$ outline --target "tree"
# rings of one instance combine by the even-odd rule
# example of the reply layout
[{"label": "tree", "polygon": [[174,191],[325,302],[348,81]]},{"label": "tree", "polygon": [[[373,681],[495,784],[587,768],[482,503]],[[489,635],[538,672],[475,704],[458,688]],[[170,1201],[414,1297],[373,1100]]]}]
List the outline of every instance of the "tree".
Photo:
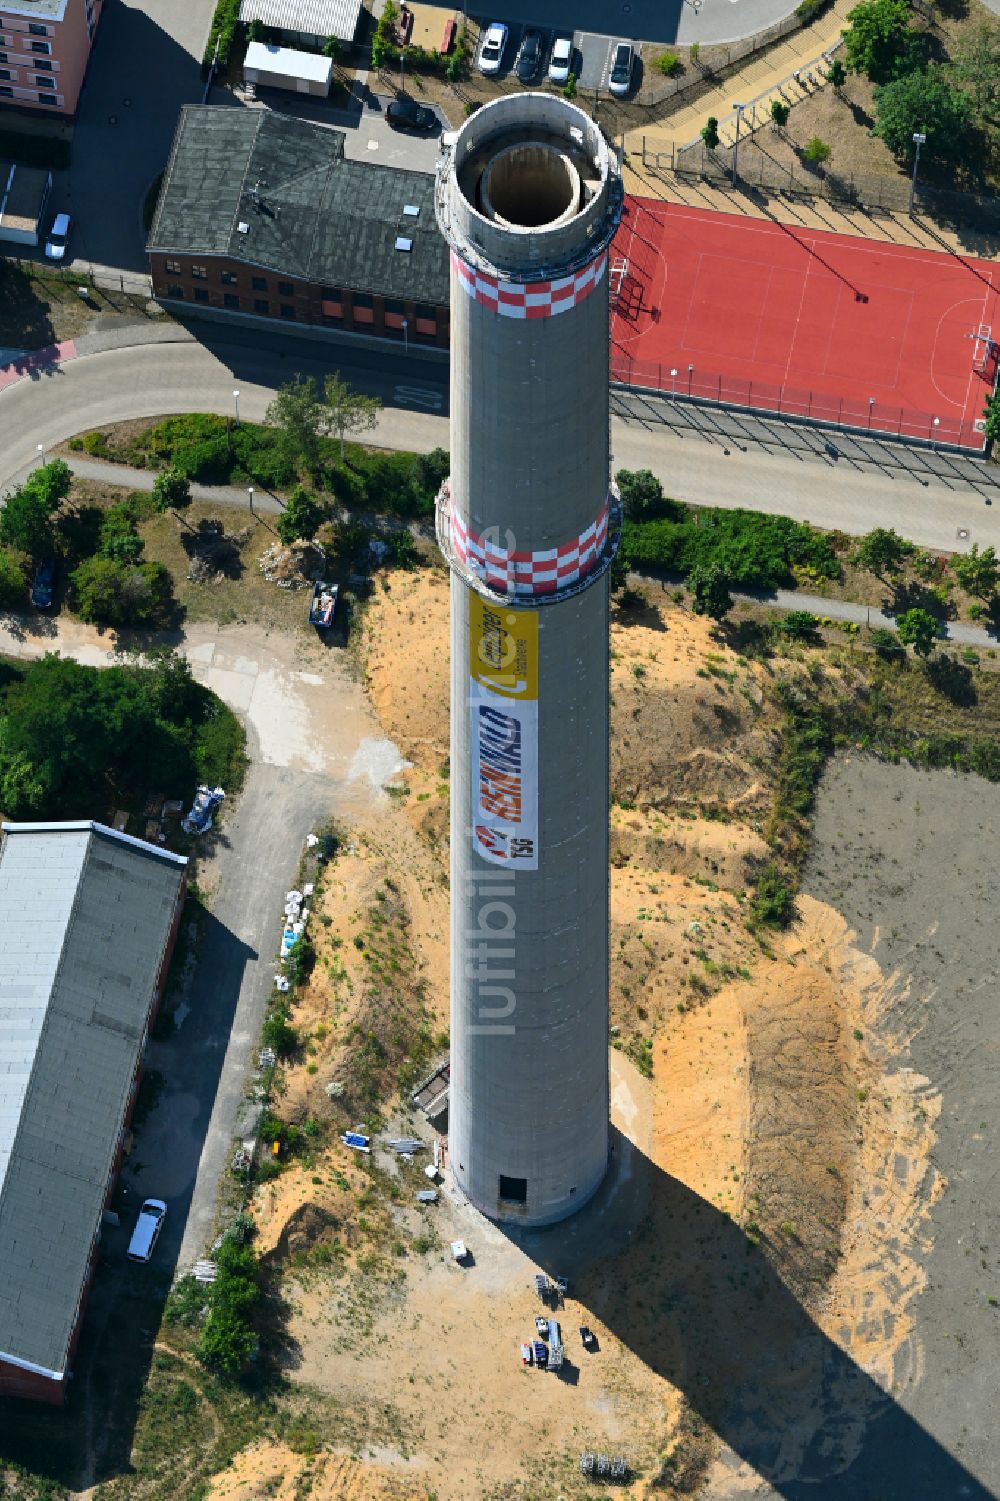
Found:
[{"label": "tree", "polygon": [[843,64],[839,58],[834,58],[830,63],[827,75],[829,81],[833,88],[838,92],[844,85],[846,81],[846,70]]},{"label": "tree", "polygon": [[685,582],[693,598],[692,608],[694,613],[707,616],[716,621],[721,621],[732,608],[733,602],[730,593],[730,580],[724,571],[715,564],[691,571]]},{"label": "tree", "polygon": [[162,513],[169,509],[177,513],[189,506],[191,502],[191,491],[189,479],[175,467],[170,467],[157,475],[154,481],[152,496],[155,508]]},{"label": "tree", "polygon": [[877,654],[884,658],[893,658],[898,656],[903,652],[903,648],[897,636],[892,630],[878,626],[872,630],[870,636],[870,643]]},{"label": "tree", "polygon": [[844,32],[846,68],[850,71],[863,74],[875,83],[885,83],[919,67],[925,52],[923,36],[909,26],[910,10],[908,0],[863,0],[848,15],[849,29]]},{"label": "tree", "polygon": [[294,466],[301,465],[309,474],[317,474],[320,468],[320,441],[324,426],[324,408],[314,378],[298,375],[281,386],[266,412],[266,421],[279,430],[281,448],[288,461]]},{"label": "tree", "polygon": [[784,129],[787,125],[790,113],[790,106],[781,99],[776,98],[771,100],[770,111],[772,122],[777,129]]},{"label": "tree", "polygon": [[622,469],[616,473],[616,481],[621,499],[624,517],[629,521],[641,522],[653,519],[663,513],[665,502],[662,484],[650,470],[633,471]]},{"label": "tree", "polygon": [[0,610],[11,610],[23,605],[27,599],[28,585],[27,575],[16,554],[7,549],[0,549]]},{"label": "tree", "polygon": [[292,492],[285,507],[277,519],[276,528],[280,538],[286,545],[299,539],[310,540],[323,522],[329,517],[329,508],[319,502],[301,486],[296,486]]},{"label": "tree", "polygon": [[718,128],[718,121],[716,117],[710,116],[701,130],[700,134],[706,148],[710,151],[716,150],[720,140]]},{"label": "tree", "polygon": [[926,610],[919,608],[913,608],[900,614],[897,618],[896,623],[899,640],[904,646],[912,645],[916,653],[927,659],[932,651],[939,632],[939,622]]},{"label": "tree", "polygon": [[820,166],[830,158],[832,151],[830,145],[817,136],[813,136],[807,143],[803,150],[803,155],[806,161],[813,165]]},{"label": "tree", "polygon": [[612,595],[618,595],[627,588],[631,567],[630,559],[624,545],[620,544],[612,561],[609,573],[609,585]]},{"label": "tree", "polygon": [[422,493],[431,497],[436,497],[450,471],[450,453],[446,448],[438,447],[429,452],[417,455],[414,461],[414,481]]},{"label": "tree", "polygon": [[980,552],[978,544],[974,543],[969,553],[956,555],[952,560],[953,569],[960,585],[967,592],[986,600],[994,594],[1000,581],[1000,561],[993,546],[988,546]]},{"label": "tree", "polygon": [[342,380],[339,371],[327,376],[324,385],[324,404],[328,429],[339,437],[342,463],[345,459],[345,439],[347,435],[371,430],[375,427],[382,404],[381,399],[356,393],[347,382]]},{"label": "tree", "polygon": [[265,29],[263,21],[258,18],[254,18],[250,22],[247,28],[247,40],[251,42],[263,42],[265,38]]},{"label": "tree", "polygon": [[884,583],[889,576],[897,574],[913,550],[912,544],[899,536],[894,529],[875,528],[861,538],[851,557],[854,564],[872,573]]},{"label": "tree", "polygon": [[914,132],[924,133],[928,138],[928,148],[938,158],[966,164],[970,156],[970,137],[974,129],[973,109],[970,97],[948,81],[942,69],[934,67],[905,76],[876,88],[874,94],[876,122],[873,129],[897,158],[912,161],[915,149]]},{"label": "tree", "polygon": [[59,459],[35,469],[21,486],[9,495],[0,510],[0,543],[24,552],[35,559],[54,549],[55,513],[69,492],[72,474],[67,464]]},{"label": "tree", "polygon": [[816,636],[819,626],[819,618],[814,614],[806,610],[791,610],[786,613],[781,623],[781,629],[785,635],[794,640],[811,640]]},{"label": "tree", "polygon": [[1000,440],[1000,393],[995,393],[987,398],[983,411],[984,425],[984,435],[988,443],[995,444]]},{"label": "tree", "polygon": [[85,622],[120,627],[152,626],[166,623],[173,604],[171,577],[167,569],[159,563],[126,563],[111,557],[96,556],[81,563],[70,576],[70,585],[77,612]]},{"label": "tree", "polygon": [[956,48],[952,62],[952,73],[959,82],[969,88],[977,112],[994,121],[1000,102],[1000,26],[991,22],[981,26]]}]

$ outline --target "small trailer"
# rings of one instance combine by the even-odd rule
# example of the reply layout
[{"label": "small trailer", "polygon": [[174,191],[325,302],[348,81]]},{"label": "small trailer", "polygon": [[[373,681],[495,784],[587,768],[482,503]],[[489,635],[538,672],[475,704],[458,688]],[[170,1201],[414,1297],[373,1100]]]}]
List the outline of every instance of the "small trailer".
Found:
[{"label": "small trailer", "polygon": [[468,1256],[468,1250],[463,1240],[456,1240],[450,1243],[450,1249],[452,1257],[457,1264],[461,1265],[465,1263]]},{"label": "small trailer", "polygon": [[309,610],[309,623],[321,629],[329,629],[333,622],[339,593],[339,586],[335,584],[327,584],[318,580],[314,585]]}]

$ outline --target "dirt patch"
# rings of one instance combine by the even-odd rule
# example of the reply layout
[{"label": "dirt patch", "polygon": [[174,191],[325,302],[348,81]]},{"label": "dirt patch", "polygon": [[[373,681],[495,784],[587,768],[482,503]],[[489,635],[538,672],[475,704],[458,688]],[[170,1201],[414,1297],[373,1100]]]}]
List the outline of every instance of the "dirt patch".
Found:
[{"label": "dirt patch", "polygon": [[215,1479],[205,1494],[206,1501],[296,1501],[307,1494],[316,1501],[413,1501],[417,1493],[406,1483],[396,1480],[383,1468],[350,1455],[326,1451],[305,1456],[280,1443],[258,1443],[240,1453],[227,1471]]}]

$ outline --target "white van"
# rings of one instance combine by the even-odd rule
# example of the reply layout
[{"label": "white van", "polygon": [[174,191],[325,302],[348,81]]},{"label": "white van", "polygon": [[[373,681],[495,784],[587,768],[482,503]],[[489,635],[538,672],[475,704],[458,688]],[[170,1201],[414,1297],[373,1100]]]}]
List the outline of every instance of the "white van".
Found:
[{"label": "white van", "polygon": [[167,1206],[162,1200],[148,1199],[143,1202],[127,1253],[129,1259],[136,1262],[144,1263],[149,1261],[165,1217]]}]

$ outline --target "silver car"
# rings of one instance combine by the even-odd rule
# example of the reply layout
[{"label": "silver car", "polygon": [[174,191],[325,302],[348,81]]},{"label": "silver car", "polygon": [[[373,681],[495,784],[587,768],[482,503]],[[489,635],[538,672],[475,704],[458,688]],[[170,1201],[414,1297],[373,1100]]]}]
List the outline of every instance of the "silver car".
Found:
[{"label": "silver car", "polygon": [[635,54],[633,46],[627,42],[619,42],[614,46],[608,82],[608,88],[611,93],[618,96],[625,96],[631,88]]},{"label": "silver car", "polygon": [[502,23],[492,23],[487,29],[481,47],[478,64],[480,72],[488,77],[498,74],[501,67],[509,29]]},{"label": "silver car", "polygon": [[568,80],[573,60],[573,37],[559,37],[554,42],[549,62],[548,75],[550,81],[557,84],[565,84]]}]

